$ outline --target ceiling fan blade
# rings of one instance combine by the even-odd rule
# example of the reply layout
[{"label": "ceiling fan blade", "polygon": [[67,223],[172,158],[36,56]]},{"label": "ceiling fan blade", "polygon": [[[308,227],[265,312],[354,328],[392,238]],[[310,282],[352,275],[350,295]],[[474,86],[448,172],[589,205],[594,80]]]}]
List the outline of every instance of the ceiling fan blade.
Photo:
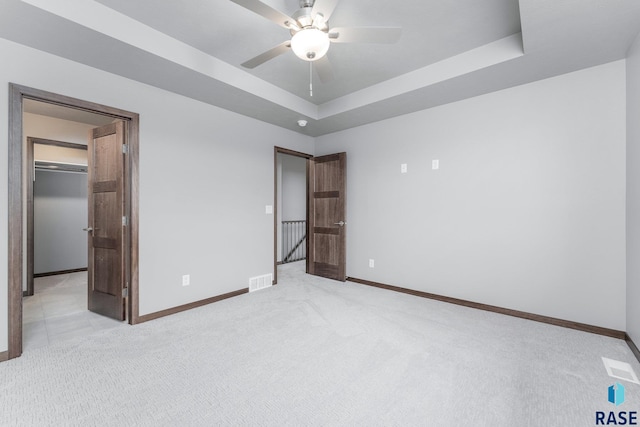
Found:
[{"label": "ceiling fan blade", "polygon": [[334,75],[331,63],[326,55],[313,63],[315,67],[317,73],[322,83],[328,83],[334,79]]},{"label": "ceiling fan blade", "polygon": [[258,0],[230,0],[233,2],[269,20],[270,20],[284,28],[290,29],[290,25],[296,22],[293,18],[285,14]]},{"label": "ceiling fan blade", "polygon": [[381,43],[392,44],[398,41],[402,33],[402,29],[395,27],[366,27],[340,28],[336,27],[329,30],[329,37],[332,42],[337,43]]},{"label": "ceiling fan blade", "polygon": [[311,13],[311,16],[314,17],[319,13],[324,17],[324,22],[328,21],[334,10],[339,0],[315,0]]},{"label": "ceiling fan blade", "polygon": [[252,69],[276,57],[289,51],[290,47],[290,41],[286,41],[267,51],[241,64],[242,67]]}]

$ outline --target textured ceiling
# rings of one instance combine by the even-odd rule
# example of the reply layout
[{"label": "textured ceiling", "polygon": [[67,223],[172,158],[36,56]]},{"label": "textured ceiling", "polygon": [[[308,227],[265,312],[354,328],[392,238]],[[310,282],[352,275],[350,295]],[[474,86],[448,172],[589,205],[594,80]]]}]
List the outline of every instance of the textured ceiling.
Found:
[{"label": "textured ceiling", "polygon": [[[309,65],[288,52],[252,70],[243,69],[239,64],[289,38],[286,30],[228,0],[191,0],[186,2],[147,0],[0,0],[0,37],[293,130],[313,136],[321,135],[624,58],[630,45],[640,30],[640,0],[451,0],[408,0],[401,2],[382,0],[340,0],[330,20],[331,26],[397,26],[403,29],[401,39],[395,45],[332,44],[328,54],[336,79],[325,85],[314,79],[314,97],[308,97]],[[289,14],[298,9],[298,0],[264,0],[268,5]],[[299,128],[296,123],[301,117],[309,121],[307,128]]]}]

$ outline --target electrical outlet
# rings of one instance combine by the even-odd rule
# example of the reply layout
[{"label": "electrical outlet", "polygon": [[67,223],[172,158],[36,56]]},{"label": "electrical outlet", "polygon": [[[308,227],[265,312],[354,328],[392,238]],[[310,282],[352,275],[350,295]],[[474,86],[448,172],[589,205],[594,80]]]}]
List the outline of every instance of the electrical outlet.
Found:
[{"label": "electrical outlet", "polygon": [[405,174],[406,173],[408,172],[408,165],[406,164],[401,164],[401,173]]},{"label": "electrical outlet", "polygon": [[190,275],[183,275],[182,278],[182,286],[189,286],[190,284]]},{"label": "electrical outlet", "polygon": [[375,264],[374,259],[369,259],[369,266],[370,268],[374,268]]}]

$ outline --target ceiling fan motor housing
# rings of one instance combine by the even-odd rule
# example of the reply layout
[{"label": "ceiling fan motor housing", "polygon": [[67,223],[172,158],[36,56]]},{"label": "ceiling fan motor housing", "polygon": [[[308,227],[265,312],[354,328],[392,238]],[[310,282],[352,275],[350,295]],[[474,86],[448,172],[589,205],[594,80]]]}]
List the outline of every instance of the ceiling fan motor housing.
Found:
[{"label": "ceiling fan motor housing", "polygon": [[[314,19],[311,14],[312,10],[312,7],[303,7],[290,16],[296,21],[296,23],[300,29],[314,27],[322,31],[327,32],[329,28],[328,23],[323,19]],[[292,28],[290,32],[292,36],[300,30],[298,29]]]}]

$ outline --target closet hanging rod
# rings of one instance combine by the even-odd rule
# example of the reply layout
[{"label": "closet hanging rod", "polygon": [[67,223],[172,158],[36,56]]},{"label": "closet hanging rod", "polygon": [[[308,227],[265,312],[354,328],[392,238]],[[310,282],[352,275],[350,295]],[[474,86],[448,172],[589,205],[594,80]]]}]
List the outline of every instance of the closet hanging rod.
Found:
[{"label": "closet hanging rod", "polygon": [[54,162],[42,161],[34,161],[34,169],[37,170],[55,171],[62,172],[87,173],[87,165],[78,164],[70,163]]}]

